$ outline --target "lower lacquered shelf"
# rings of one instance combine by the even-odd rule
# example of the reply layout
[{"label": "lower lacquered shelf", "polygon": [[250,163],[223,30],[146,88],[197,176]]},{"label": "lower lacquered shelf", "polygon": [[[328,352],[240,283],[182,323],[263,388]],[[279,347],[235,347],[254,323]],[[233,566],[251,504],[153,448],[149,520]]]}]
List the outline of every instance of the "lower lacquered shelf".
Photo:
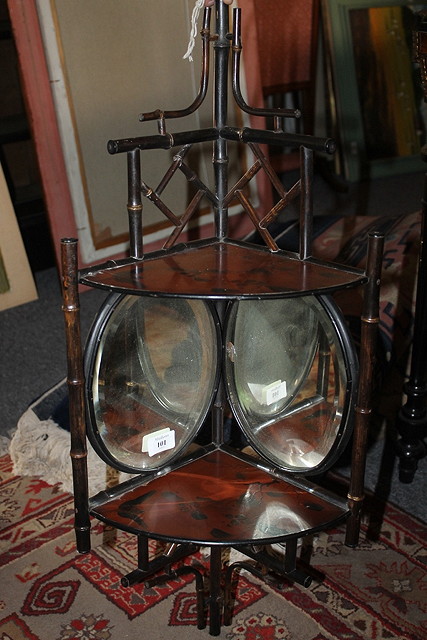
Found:
[{"label": "lower lacquered shelf", "polygon": [[231,545],[253,542],[267,544],[305,535],[309,533],[333,527],[349,515],[347,504],[341,499],[329,497],[321,491],[273,476],[248,461],[237,458],[221,450],[216,450],[142,486],[133,487],[116,497],[100,501],[91,510],[92,515],[118,528],[157,539],[178,542],[188,541],[203,545]]}]

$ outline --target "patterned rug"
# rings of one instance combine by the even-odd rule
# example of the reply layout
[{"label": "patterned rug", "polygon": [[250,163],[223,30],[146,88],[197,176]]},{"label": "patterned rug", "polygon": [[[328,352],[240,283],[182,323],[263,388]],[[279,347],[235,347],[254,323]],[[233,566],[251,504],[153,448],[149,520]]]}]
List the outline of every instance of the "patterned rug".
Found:
[{"label": "patterned rug", "polygon": [[[209,630],[196,628],[195,583],[189,575],[162,585],[145,588],[142,584],[125,590],[119,579],[135,567],[136,542],[134,537],[93,523],[92,553],[82,556],[75,553],[72,497],[64,489],[71,490],[71,480],[64,385],[61,381],[22,416],[10,448],[15,466],[8,455],[0,457],[0,640],[166,640],[208,638]],[[343,528],[323,533],[307,541],[303,549],[304,556],[309,555],[314,580],[308,589],[268,576],[261,582],[248,572],[240,573],[232,624],[222,628],[220,638],[239,640],[419,640],[427,638],[426,525],[390,504],[382,505],[371,499],[359,547],[355,550],[345,548]],[[381,311],[381,334],[386,365],[402,376],[406,370],[413,302],[414,277],[417,253],[414,249],[419,232],[419,215],[383,221],[387,238],[384,265]],[[338,254],[350,263],[359,265],[364,259],[366,227],[374,223],[368,218],[357,217],[351,221],[340,219],[321,219],[323,227],[316,230],[316,248],[331,261]],[[96,483],[105,481],[105,468],[92,461],[91,494],[99,490]],[[206,568],[207,558],[203,550],[185,562],[194,562]],[[389,387],[385,396],[389,406],[392,395]],[[400,407],[401,379],[396,394]],[[352,294],[350,308],[354,314],[355,298]],[[388,370],[387,381],[394,379]],[[52,419],[66,429],[59,429]],[[375,522],[376,513],[382,522]]]},{"label": "patterned rug", "polygon": [[[86,555],[76,555],[73,530],[73,507],[71,495],[37,477],[14,476],[10,456],[0,457],[0,556],[0,640],[113,640],[200,639],[209,637],[209,629],[198,630],[196,626],[195,587],[192,576],[184,576],[165,585],[148,588],[140,585],[126,589],[120,585],[120,577],[135,567],[136,546],[134,536],[121,532],[115,532],[96,522],[93,527],[93,551]],[[343,547],[343,529],[338,529],[317,535],[303,548],[304,554],[310,552],[314,580],[309,588],[279,582],[271,575],[263,583],[247,572],[240,573],[232,625],[222,628],[220,638],[238,640],[328,640],[336,637],[342,640],[422,640],[427,636],[426,526],[392,505],[387,503],[380,530],[371,522],[364,524],[360,546],[356,550]],[[207,559],[202,551],[189,560],[204,567]],[[374,514],[384,510],[371,499],[367,513]]]}]

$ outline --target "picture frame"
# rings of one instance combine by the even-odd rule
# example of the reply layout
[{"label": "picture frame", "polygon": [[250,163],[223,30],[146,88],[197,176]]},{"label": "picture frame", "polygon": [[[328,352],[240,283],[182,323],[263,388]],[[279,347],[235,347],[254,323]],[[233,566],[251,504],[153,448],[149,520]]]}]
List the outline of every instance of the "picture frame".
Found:
[{"label": "picture frame", "polygon": [[424,140],[426,118],[421,86],[413,60],[411,15],[416,11],[427,8],[427,4],[415,3],[410,0],[322,0],[322,8],[327,66],[332,83],[332,95],[328,105],[338,144],[340,171],[349,182],[423,170],[423,164],[420,158],[420,150]]},{"label": "picture frame", "polygon": [[[59,244],[62,237],[77,237],[79,241],[79,263],[82,268],[90,264],[126,256],[128,251],[127,190],[126,157],[108,155],[107,140],[157,134],[157,122],[139,122],[139,113],[160,109],[180,109],[189,106],[197,93],[201,68],[199,38],[193,53],[194,62],[183,60],[190,34],[193,0],[145,0],[141,2],[133,0],[76,0],[71,3],[66,0],[8,0],[8,4],[35,141],[57,262],[60,265]],[[161,247],[171,231],[169,222],[144,197],[143,201],[144,249],[150,251]],[[150,152],[149,160],[142,154],[142,179],[155,189],[177,150],[170,150],[160,159],[161,151]],[[207,236],[213,228],[214,213],[211,206],[206,204],[192,221],[191,228],[182,234],[181,240]],[[187,118],[167,121],[167,132],[196,129],[207,119],[212,104],[208,94],[202,109]],[[170,200],[177,215],[182,215],[189,184],[183,179],[179,187],[171,184]],[[197,157],[203,180],[210,170],[211,149],[207,149]],[[231,225],[241,235],[249,231],[240,225],[241,207],[235,206],[230,209]],[[241,154],[232,157],[230,165],[245,171],[250,159]],[[259,200],[254,186],[255,205]],[[162,7],[167,8],[167,21]]]},{"label": "picture frame", "polygon": [[3,170],[0,164],[0,222],[1,226],[0,243],[0,311],[8,309],[37,299],[38,295],[33,276],[29,263],[6,181]]}]

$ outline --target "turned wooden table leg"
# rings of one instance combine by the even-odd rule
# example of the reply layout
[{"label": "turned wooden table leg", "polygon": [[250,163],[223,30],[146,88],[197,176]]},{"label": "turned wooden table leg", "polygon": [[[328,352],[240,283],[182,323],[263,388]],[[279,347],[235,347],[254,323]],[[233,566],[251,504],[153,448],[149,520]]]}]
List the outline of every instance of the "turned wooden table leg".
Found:
[{"label": "turned wooden table leg", "polygon": [[[422,202],[422,219],[417,283],[412,352],[409,379],[405,385],[404,390],[407,396],[407,400],[400,410],[397,417],[396,426],[400,437],[397,444],[398,455],[400,459],[399,472],[399,480],[404,483],[411,483],[417,470],[418,462],[426,453],[426,448],[423,440],[427,434],[427,292],[427,231],[426,227],[427,205],[427,173],[424,180],[424,190]],[[427,149],[423,149],[423,159],[427,159]]]}]

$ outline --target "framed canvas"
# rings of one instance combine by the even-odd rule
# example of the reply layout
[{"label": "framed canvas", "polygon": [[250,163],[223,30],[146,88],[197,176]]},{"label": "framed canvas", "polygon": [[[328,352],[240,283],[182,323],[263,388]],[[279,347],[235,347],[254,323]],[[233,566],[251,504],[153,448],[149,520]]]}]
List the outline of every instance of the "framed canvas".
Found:
[{"label": "framed canvas", "polygon": [[426,116],[420,81],[412,57],[412,33],[414,12],[427,6],[406,0],[322,0],[328,59],[333,80],[333,98],[331,102],[331,111],[335,124],[341,158],[342,172],[349,181],[419,170],[424,170],[420,158],[420,149],[425,140]]},{"label": "framed canvas", "polygon": [[[193,52],[194,62],[182,59],[188,44],[194,0],[72,0],[33,0],[8,0],[35,134],[53,237],[57,248],[61,237],[73,236],[79,239],[80,261],[81,266],[125,255],[128,247],[126,155],[112,156],[107,153],[107,140],[157,134],[157,122],[139,123],[139,113],[160,109],[180,109],[189,106],[197,93],[201,69],[199,45]],[[147,250],[158,248],[170,232],[170,225],[152,203],[144,199],[144,245]],[[142,179],[154,190],[171,162],[176,149],[142,153]],[[189,117],[167,121],[167,131],[173,132],[210,126],[212,98],[208,95],[201,109]],[[173,180],[164,195],[176,215],[183,213],[189,197],[188,184],[182,175],[180,180]],[[212,208],[206,203],[188,234],[193,238],[209,235],[213,220]],[[195,161],[199,175],[211,184],[211,146],[195,151]],[[249,159],[239,152],[230,150],[230,166],[237,177],[247,169]],[[239,227],[240,208],[230,209],[240,236],[247,230]],[[230,109],[230,123],[236,124],[234,111]]]},{"label": "framed canvas", "polygon": [[1,226],[0,243],[0,311],[26,303],[37,299],[37,292],[21,235],[2,168],[0,164],[0,222]]}]

